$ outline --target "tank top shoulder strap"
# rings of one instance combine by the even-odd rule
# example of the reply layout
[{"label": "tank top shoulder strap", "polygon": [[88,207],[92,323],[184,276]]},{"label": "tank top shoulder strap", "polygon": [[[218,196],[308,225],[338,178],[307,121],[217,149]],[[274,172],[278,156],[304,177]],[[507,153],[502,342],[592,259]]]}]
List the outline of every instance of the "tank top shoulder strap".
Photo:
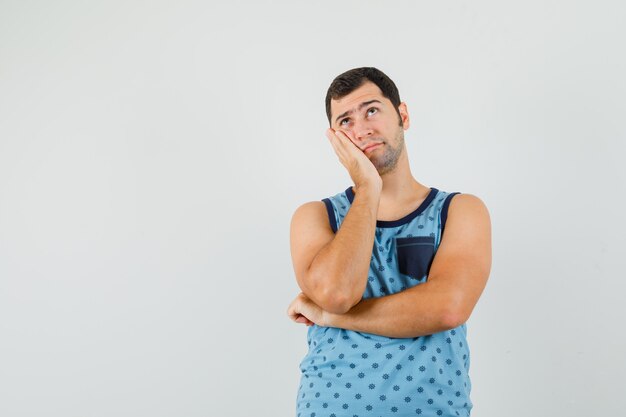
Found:
[{"label": "tank top shoulder strap", "polygon": [[454,195],[461,194],[460,192],[450,192],[446,197],[443,203],[441,211],[441,235],[443,235],[443,231],[444,231],[448,213],[448,209],[451,201],[454,196]]},{"label": "tank top shoulder strap", "polygon": [[325,198],[321,200],[325,204],[331,228],[336,233],[344,219],[351,205],[351,202],[347,195],[352,191],[351,186],[345,190],[330,197]]},{"label": "tank top shoulder strap", "polygon": [[[353,196],[352,187],[350,186],[343,191],[334,195],[321,200],[325,205],[330,225],[334,233],[336,233],[348,212],[351,205],[351,201]],[[454,195],[462,193],[458,192],[451,192],[437,191],[445,196],[441,208],[440,214],[441,234],[443,234],[443,232],[447,218],[449,205]]]}]

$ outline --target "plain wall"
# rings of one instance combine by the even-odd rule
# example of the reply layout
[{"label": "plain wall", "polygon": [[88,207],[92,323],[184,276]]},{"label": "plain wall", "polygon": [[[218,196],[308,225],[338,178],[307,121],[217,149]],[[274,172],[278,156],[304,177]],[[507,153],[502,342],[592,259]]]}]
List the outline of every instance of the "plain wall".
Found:
[{"label": "plain wall", "polygon": [[395,81],[412,117],[406,139],[413,175],[424,185],[480,196],[490,211],[493,234],[493,262],[490,280],[468,323],[474,416],[615,416],[623,414],[626,338],[623,332],[626,250],[624,214],[626,113],[626,57],[624,51],[626,5],[620,1],[580,2],[575,1],[331,2],[1,1],[0,6],[0,416],[108,417],[113,416],[294,416],[300,361],[306,353],[306,326],[289,321],[285,309],[298,292],[289,251],[289,225],[293,211],[302,203],[334,195],[352,184],[326,138],[325,92],[335,75],[357,66],[377,66]]}]

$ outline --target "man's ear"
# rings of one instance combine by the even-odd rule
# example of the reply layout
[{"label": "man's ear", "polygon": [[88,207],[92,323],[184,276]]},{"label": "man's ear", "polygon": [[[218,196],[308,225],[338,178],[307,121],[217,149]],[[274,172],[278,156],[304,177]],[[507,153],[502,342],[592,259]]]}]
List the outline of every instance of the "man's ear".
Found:
[{"label": "man's ear", "polygon": [[401,123],[403,127],[404,130],[407,130],[410,126],[410,120],[407,107],[405,102],[401,102],[398,107],[398,110],[400,114]]}]

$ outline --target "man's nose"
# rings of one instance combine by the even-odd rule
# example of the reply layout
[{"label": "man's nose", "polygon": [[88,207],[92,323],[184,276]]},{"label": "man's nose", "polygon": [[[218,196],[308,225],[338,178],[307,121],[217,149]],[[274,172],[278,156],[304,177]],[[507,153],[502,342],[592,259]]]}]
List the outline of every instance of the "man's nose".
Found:
[{"label": "man's nose", "polygon": [[360,141],[369,137],[373,134],[373,130],[369,124],[370,123],[364,122],[357,122],[354,126],[353,131],[355,138]]}]

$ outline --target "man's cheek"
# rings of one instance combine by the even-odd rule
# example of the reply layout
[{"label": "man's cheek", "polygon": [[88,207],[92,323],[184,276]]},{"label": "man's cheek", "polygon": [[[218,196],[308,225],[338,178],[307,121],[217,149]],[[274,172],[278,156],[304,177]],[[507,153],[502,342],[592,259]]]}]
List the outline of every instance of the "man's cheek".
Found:
[{"label": "man's cheek", "polygon": [[352,143],[356,145],[355,140],[355,138],[352,131],[351,130],[343,129],[337,129],[342,132],[350,139]]}]

